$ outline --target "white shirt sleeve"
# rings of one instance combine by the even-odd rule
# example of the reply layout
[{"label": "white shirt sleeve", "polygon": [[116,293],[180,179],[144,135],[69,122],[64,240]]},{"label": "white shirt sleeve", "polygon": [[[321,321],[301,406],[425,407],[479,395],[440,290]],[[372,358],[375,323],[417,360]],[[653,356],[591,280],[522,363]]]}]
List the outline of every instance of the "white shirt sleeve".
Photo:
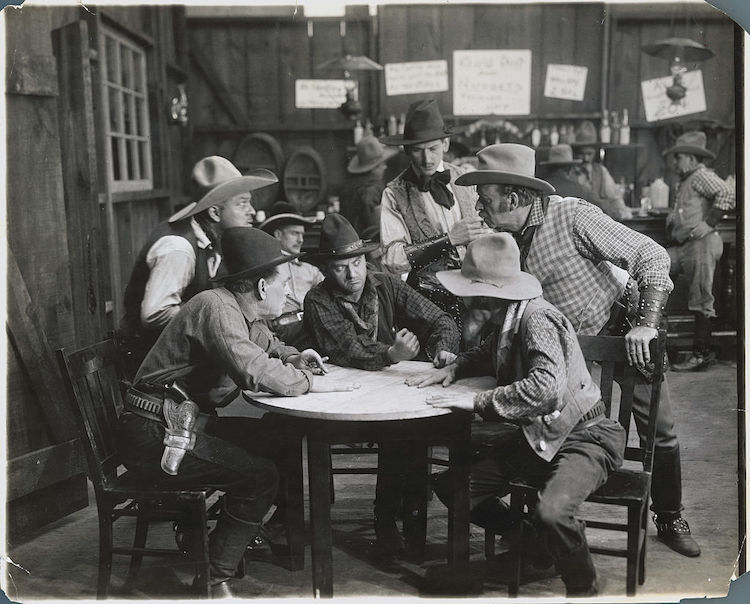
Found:
[{"label": "white shirt sleeve", "polygon": [[383,252],[382,262],[391,272],[398,273],[408,272],[412,268],[403,248],[412,242],[407,226],[400,213],[395,211],[394,194],[390,188],[385,188],[382,195],[380,218],[380,235]]},{"label": "white shirt sleeve", "polygon": [[169,235],[157,240],[148,251],[145,261],[151,270],[141,305],[141,321],[144,327],[163,327],[179,311],[183,292],[194,278],[196,258],[194,250],[184,237]]}]

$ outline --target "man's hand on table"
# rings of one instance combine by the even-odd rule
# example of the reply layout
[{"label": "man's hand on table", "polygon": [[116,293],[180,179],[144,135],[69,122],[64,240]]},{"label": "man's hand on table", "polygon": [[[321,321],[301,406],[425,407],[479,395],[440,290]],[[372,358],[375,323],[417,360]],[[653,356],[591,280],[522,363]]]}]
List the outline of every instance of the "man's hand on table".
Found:
[{"label": "man's hand on table", "polygon": [[388,355],[393,363],[410,360],[417,356],[420,349],[420,345],[416,335],[406,328],[403,328],[396,334],[394,342],[388,349]]},{"label": "man's hand on table", "polygon": [[447,392],[445,393],[435,394],[430,396],[426,399],[426,403],[437,408],[449,408],[454,410],[474,412],[474,403],[473,396],[469,396],[465,394],[451,393]]},{"label": "man's hand on table", "polygon": [[421,388],[435,384],[441,383],[444,387],[448,386],[455,381],[455,375],[458,367],[454,364],[450,364],[436,371],[425,374],[410,377],[406,378],[405,383],[409,386],[415,386]]},{"label": "man's hand on table", "polygon": [[439,368],[445,367],[450,364],[456,359],[457,355],[448,351],[442,350],[437,353],[433,359],[433,363],[434,367]]},{"label": "man's hand on table", "polygon": [[314,349],[306,349],[297,355],[291,358],[290,363],[300,370],[305,369],[310,371],[316,375],[322,375],[328,373],[328,371],[324,364],[328,359],[328,357],[321,357]]},{"label": "man's hand on table", "polygon": [[628,362],[631,366],[636,365],[642,368],[651,360],[650,356],[649,343],[658,336],[657,330],[653,328],[645,326],[636,326],[625,335],[625,343]]}]

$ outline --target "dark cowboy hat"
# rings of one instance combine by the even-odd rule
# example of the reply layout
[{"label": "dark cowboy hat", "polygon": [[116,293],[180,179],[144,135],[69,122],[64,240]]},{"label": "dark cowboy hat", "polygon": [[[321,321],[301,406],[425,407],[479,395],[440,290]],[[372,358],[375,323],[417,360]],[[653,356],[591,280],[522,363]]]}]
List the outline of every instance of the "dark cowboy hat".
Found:
[{"label": "dark cowboy hat", "polygon": [[417,144],[445,138],[455,133],[451,129],[446,127],[435,99],[427,99],[412,103],[409,107],[405,118],[404,133],[386,137],[380,139],[383,144],[392,146]]},{"label": "dark cowboy hat", "polygon": [[532,299],[542,295],[542,287],[537,278],[528,273],[521,271],[519,249],[511,233],[502,232],[481,236],[469,244],[460,270],[437,271],[436,277],[447,290],[459,297],[489,297],[507,300],[523,300]]},{"label": "dark cowboy hat", "polygon": [[223,283],[230,281],[258,276],[276,266],[297,258],[303,254],[286,254],[282,252],[281,245],[277,239],[265,232],[250,226],[228,228],[223,234],[221,240],[223,259],[226,269],[226,274],[219,277],[214,277],[212,281]]},{"label": "dark cowboy hat", "polygon": [[363,241],[354,228],[346,218],[336,213],[331,213],[326,216],[322,223],[319,247],[318,251],[311,254],[305,260],[321,264],[330,260],[350,258],[371,252],[379,248],[379,243]]},{"label": "dark cowboy hat", "polygon": [[675,145],[664,151],[662,155],[665,156],[671,153],[685,153],[705,157],[712,159],[716,158],[715,154],[706,148],[706,136],[704,132],[700,131],[689,131],[679,136],[675,142]]},{"label": "dark cowboy hat", "polygon": [[599,142],[598,139],[596,128],[592,122],[588,120],[583,120],[577,127],[575,131],[574,140],[571,144],[572,147],[580,148],[589,147],[599,148],[603,146],[603,143]]},{"label": "dark cowboy hat", "polygon": [[512,143],[501,143],[488,146],[477,153],[479,160],[478,169],[461,175],[455,181],[457,185],[507,184],[527,187],[547,194],[554,193],[554,187],[547,182],[534,176],[535,170],[535,150],[524,145]]},{"label": "dark cowboy hat", "polygon": [[368,172],[397,154],[398,150],[385,147],[375,136],[366,136],[361,139],[357,146],[356,153],[347,166],[347,171],[352,174],[360,174]]},{"label": "dark cowboy hat", "polygon": [[550,166],[548,167],[577,165],[582,163],[582,159],[573,159],[572,150],[571,146],[567,144],[558,144],[550,148],[549,155],[547,160],[538,162],[538,166]]},{"label": "dark cowboy hat", "polygon": [[315,219],[311,217],[304,217],[293,204],[286,201],[277,201],[271,207],[269,211],[270,215],[258,228],[270,234],[276,229],[291,225],[301,225],[303,226],[314,223]]},{"label": "dark cowboy hat", "polygon": [[168,222],[172,223],[195,215],[215,205],[220,204],[237,195],[255,190],[277,183],[278,179],[271,171],[260,168],[252,170],[244,177],[235,166],[228,160],[219,156],[211,156],[202,159],[195,164],[191,175],[192,197],[192,202],[170,217]]}]

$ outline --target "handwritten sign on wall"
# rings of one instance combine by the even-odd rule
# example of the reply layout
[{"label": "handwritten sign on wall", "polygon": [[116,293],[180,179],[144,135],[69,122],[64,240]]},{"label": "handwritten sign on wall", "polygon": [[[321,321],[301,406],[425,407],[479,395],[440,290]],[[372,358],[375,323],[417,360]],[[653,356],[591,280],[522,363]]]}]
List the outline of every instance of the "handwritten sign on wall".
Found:
[{"label": "handwritten sign on wall", "polygon": [[386,95],[391,96],[409,94],[448,91],[448,65],[446,60],[433,60],[429,61],[421,61],[385,64],[385,75]]},{"label": "handwritten sign on wall", "polygon": [[299,109],[337,109],[346,99],[346,88],[347,82],[351,87],[352,81],[329,79],[297,79],[295,82],[295,107]]},{"label": "handwritten sign on wall", "polygon": [[545,97],[568,100],[579,101],[583,101],[586,85],[588,68],[581,66],[561,64],[548,64],[545,81],[544,92]]},{"label": "handwritten sign on wall", "polygon": [[701,69],[687,72],[682,75],[682,84],[686,89],[685,96],[677,102],[673,102],[666,94],[667,88],[673,85],[673,76],[661,77],[642,81],[641,86],[646,118],[648,122],[663,120],[700,112],[707,111],[706,100]]},{"label": "handwritten sign on wall", "polygon": [[453,52],[453,111],[455,115],[526,115],[530,113],[531,68],[532,50],[458,50]]}]

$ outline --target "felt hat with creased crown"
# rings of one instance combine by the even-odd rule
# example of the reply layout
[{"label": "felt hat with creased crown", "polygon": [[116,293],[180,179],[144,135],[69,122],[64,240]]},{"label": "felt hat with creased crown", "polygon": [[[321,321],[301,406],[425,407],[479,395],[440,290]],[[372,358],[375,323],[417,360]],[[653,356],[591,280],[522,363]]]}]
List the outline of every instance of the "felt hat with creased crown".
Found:
[{"label": "felt hat with creased crown", "polygon": [[258,228],[272,234],[275,229],[290,225],[300,225],[304,226],[315,222],[315,218],[303,216],[294,205],[286,201],[278,201],[273,204],[269,210],[270,215]]},{"label": "felt hat with creased crown", "polygon": [[360,174],[368,172],[397,154],[399,150],[386,147],[375,136],[366,136],[361,139],[357,146],[356,153],[347,166],[347,171],[352,174]]},{"label": "felt hat with creased crown", "polygon": [[331,213],[326,216],[322,223],[319,246],[318,251],[310,254],[306,257],[306,261],[311,262],[322,263],[332,260],[349,258],[374,251],[380,244],[364,241],[346,218],[337,213]]},{"label": "felt hat with creased crown", "polygon": [[663,152],[663,157],[672,153],[685,153],[712,159],[716,158],[715,154],[706,148],[706,136],[704,132],[700,131],[690,131],[684,133],[678,137],[673,146]]},{"label": "felt hat with creased crown", "polygon": [[527,187],[547,194],[554,193],[554,187],[547,182],[534,176],[535,170],[535,151],[528,146],[512,143],[501,143],[488,146],[477,153],[479,160],[477,170],[466,173],[458,177],[455,181],[457,185],[509,184]]},{"label": "felt hat with creased crown", "polygon": [[528,273],[521,271],[519,249],[511,233],[502,232],[480,236],[468,245],[461,269],[457,270],[438,271],[435,276],[447,290],[459,297],[488,297],[509,300],[525,300],[535,298],[542,295],[542,287],[537,278]]},{"label": "felt hat with creased crown", "polygon": [[221,245],[223,257],[222,262],[226,269],[226,273],[211,280],[222,283],[258,276],[276,266],[299,257],[303,254],[287,254],[282,252],[280,241],[267,233],[251,226],[242,226],[227,228],[221,236]]},{"label": "felt hat with creased crown", "polygon": [[169,222],[173,223],[195,215],[207,209],[212,206],[220,204],[237,195],[259,189],[277,183],[278,179],[271,171],[260,168],[252,170],[246,175],[242,175],[236,167],[228,160],[220,156],[210,156],[200,160],[195,164],[191,176],[192,201],[169,218]]},{"label": "felt hat with creased crown", "polygon": [[380,139],[383,144],[393,146],[418,144],[449,137],[454,134],[451,128],[446,127],[436,100],[432,98],[411,103],[406,114],[403,134],[390,136]]},{"label": "felt hat with creased crown", "polygon": [[576,128],[574,136],[574,140],[571,144],[571,146],[577,148],[592,147],[597,148],[604,145],[598,139],[596,127],[590,120],[584,120]]},{"label": "felt hat with creased crown", "polygon": [[550,148],[548,158],[546,161],[540,161],[538,165],[551,167],[560,166],[567,166],[581,164],[582,160],[573,158],[572,149],[570,145],[566,144],[558,144]]}]

